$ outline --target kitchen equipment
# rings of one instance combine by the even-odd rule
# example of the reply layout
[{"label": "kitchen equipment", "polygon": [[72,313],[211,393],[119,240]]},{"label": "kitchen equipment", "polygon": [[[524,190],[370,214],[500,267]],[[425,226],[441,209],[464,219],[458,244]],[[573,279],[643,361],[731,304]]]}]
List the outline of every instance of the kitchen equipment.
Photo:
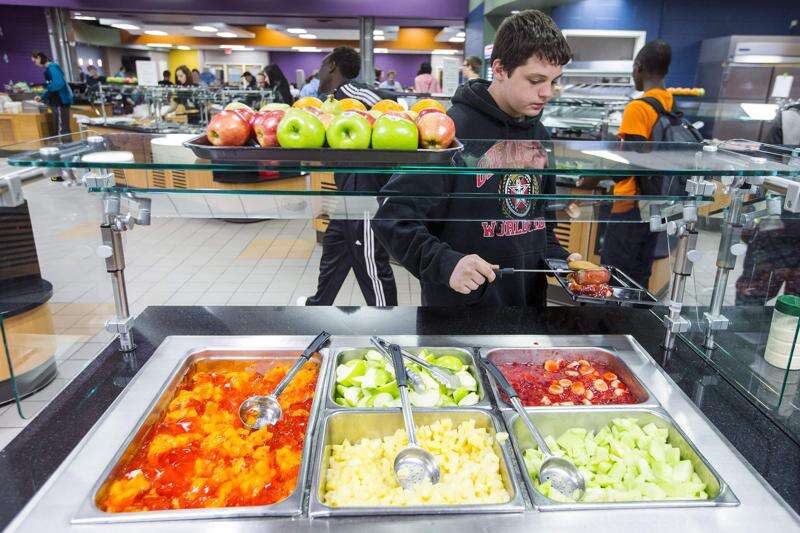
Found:
[{"label": "kitchen equipment", "polygon": [[[555,278],[573,302],[578,302],[598,304],[627,305],[654,306],[660,302],[657,298],[618,268],[607,265],[601,265],[610,272],[610,279],[607,284],[612,291],[612,295],[606,297],[588,296],[573,292],[569,287],[570,283],[569,274],[555,273]],[[558,259],[546,259],[548,267],[556,271],[565,270],[567,266],[567,261]]]},{"label": "kitchen equipment", "polygon": [[[461,382],[450,370],[432,364],[420,357],[401,348],[402,356],[418,364],[430,372],[432,377],[442,384],[449,388],[454,389],[461,387]],[[377,336],[373,336],[369,340],[381,351],[387,352],[390,344]]]},{"label": "kitchen equipment", "polygon": [[528,416],[516,392],[499,369],[490,361],[482,359],[483,365],[492,375],[500,387],[506,392],[512,405],[523,421],[536,442],[545,459],[541,465],[538,475],[540,483],[550,482],[552,488],[579,502],[586,491],[586,483],[583,476],[569,460],[554,455],[537,429]]},{"label": "kitchen equipment", "polygon": [[[422,379],[417,372],[412,369],[405,369],[404,366],[406,376],[415,392],[421,394],[426,391],[425,385]],[[372,340],[374,337],[369,339],[377,349],[378,352],[386,359],[389,364],[393,365],[393,361],[388,349],[388,345],[383,345]]]},{"label": "kitchen equipment", "polygon": [[389,350],[394,367],[397,384],[400,393],[401,405],[405,428],[409,442],[408,446],[399,452],[394,461],[394,470],[398,483],[406,490],[410,490],[426,480],[433,484],[439,483],[440,475],[439,465],[433,455],[419,446],[416,441],[414,423],[406,383],[406,372],[403,360],[403,355],[399,346],[391,343]]},{"label": "kitchen equipment", "polygon": [[239,408],[239,418],[244,426],[254,430],[260,429],[266,425],[274,425],[282,418],[282,410],[277,399],[303,365],[329,341],[331,335],[323,330],[308,346],[276,387],[272,394],[265,396],[253,396],[243,401]]}]

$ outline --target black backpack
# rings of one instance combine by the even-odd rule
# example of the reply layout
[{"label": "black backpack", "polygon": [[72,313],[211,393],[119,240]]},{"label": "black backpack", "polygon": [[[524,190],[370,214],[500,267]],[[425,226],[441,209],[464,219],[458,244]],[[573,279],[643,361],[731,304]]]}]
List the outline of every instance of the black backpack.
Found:
[{"label": "black backpack", "polygon": [[[652,129],[651,136],[651,141],[671,142],[685,142],[696,143],[704,141],[698,130],[683,117],[683,113],[676,109],[667,112],[657,99],[650,97],[644,97],[639,99],[652,107],[658,113],[658,118]],[[659,178],[654,176],[637,180],[641,194],[651,196],[687,196],[686,186],[689,176],[671,176]]]}]

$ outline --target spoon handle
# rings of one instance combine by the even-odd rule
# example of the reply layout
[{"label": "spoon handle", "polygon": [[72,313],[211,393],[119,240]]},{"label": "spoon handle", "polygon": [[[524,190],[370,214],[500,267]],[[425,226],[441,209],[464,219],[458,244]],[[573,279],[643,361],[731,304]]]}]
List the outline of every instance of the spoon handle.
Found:
[{"label": "spoon handle", "polygon": [[[433,377],[450,388],[458,388],[461,384],[450,371],[434,365],[420,357],[408,351],[401,348],[401,352],[404,357],[418,364],[429,371]],[[379,337],[372,337],[373,343],[382,347],[387,351],[389,343],[385,340]],[[407,370],[409,377],[413,384],[413,379],[410,372]]]},{"label": "spoon handle", "polygon": [[537,429],[532,423],[521,402],[516,391],[499,369],[493,362],[485,358],[477,357],[508,396],[511,403],[517,413],[524,423],[538,445],[541,452],[547,456],[553,456],[552,452]]},{"label": "spoon handle", "polygon": [[276,398],[281,394],[304,364],[316,353],[320,350],[325,343],[327,343],[331,336],[328,332],[323,331],[311,342],[273,391],[272,395]]},{"label": "spoon handle", "polygon": [[401,401],[401,408],[408,440],[410,445],[417,445],[414,425],[410,402],[408,396],[406,371],[404,366],[403,357],[400,347],[394,343],[388,346],[394,368]]}]

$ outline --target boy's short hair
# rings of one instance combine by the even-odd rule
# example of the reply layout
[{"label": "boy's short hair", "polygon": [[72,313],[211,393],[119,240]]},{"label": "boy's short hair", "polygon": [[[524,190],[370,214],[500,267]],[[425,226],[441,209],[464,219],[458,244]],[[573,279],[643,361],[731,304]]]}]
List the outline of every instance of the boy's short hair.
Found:
[{"label": "boy's short hair", "polygon": [[359,75],[360,69],[360,55],[354,48],[347,46],[340,46],[333,49],[327,57],[328,60],[337,66],[340,72],[345,79],[354,79]]},{"label": "boy's short hair", "polygon": [[657,40],[646,43],[638,53],[635,59],[634,63],[640,67],[642,72],[647,75],[663,77],[667,75],[671,62],[671,48],[669,44],[662,40]]},{"label": "boy's short hair", "polygon": [[526,63],[529,58],[533,56],[554,65],[564,65],[572,59],[572,52],[560,29],[549,16],[538,10],[526,10],[506,18],[500,26],[495,37],[491,57],[491,62],[498,58],[502,64],[509,77],[517,67]]}]

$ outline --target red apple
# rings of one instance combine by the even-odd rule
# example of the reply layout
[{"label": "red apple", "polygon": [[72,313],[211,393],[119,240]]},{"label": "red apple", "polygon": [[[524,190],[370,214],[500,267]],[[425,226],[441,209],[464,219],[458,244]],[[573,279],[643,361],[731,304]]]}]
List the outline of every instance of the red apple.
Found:
[{"label": "red apple", "polygon": [[212,145],[219,146],[240,146],[245,144],[249,139],[251,135],[251,128],[247,121],[243,119],[241,115],[235,111],[223,111],[214,116],[207,127],[207,138]]},{"label": "red apple", "polygon": [[324,112],[321,112],[317,115],[319,119],[323,124],[326,129],[328,128],[333,120],[334,116],[333,114]]},{"label": "red apple", "polygon": [[373,126],[376,119],[370,112],[364,110],[356,109],[352,109],[345,111],[341,114],[357,114],[361,116],[366,119],[371,126]]},{"label": "red apple", "polygon": [[316,107],[312,106],[307,106],[309,107],[304,107],[302,108],[303,110],[312,114],[318,117],[323,114],[322,110]]},{"label": "red apple", "polygon": [[428,113],[419,117],[417,121],[417,126],[419,133],[419,143],[422,148],[437,149],[444,149],[449,148],[453,141],[455,134],[455,125],[452,119],[444,113],[439,112],[435,113]]},{"label": "red apple", "polygon": [[439,109],[435,107],[428,107],[430,108],[425,108],[418,112],[417,121],[425,115],[431,113],[445,113]]},{"label": "red apple", "polygon": [[410,115],[404,111],[387,111],[381,116],[385,116],[385,115],[397,117],[407,120],[413,123],[414,121]]},{"label": "red apple", "polygon": [[280,122],[283,118],[285,114],[285,110],[271,110],[273,111],[260,112],[256,113],[253,124],[253,130],[258,143],[263,147],[271,147],[278,146],[277,135],[277,129]]}]

